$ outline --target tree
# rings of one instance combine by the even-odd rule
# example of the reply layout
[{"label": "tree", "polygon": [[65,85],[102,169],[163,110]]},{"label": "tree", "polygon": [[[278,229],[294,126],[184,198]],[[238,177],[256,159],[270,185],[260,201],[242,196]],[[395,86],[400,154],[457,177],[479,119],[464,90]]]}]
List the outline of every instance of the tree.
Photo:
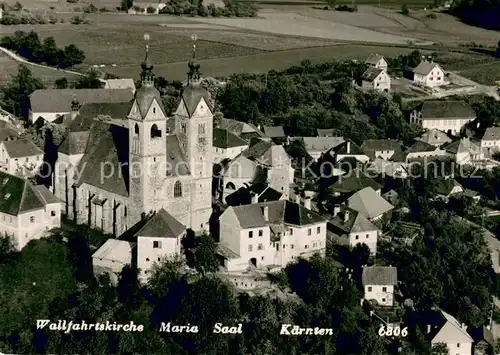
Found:
[{"label": "tree", "polygon": [[14,245],[13,245],[11,237],[7,235],[0,237],[0,264],[4,263],[10,260],[12,256],[14,249]]},{"label": "tree", "polygon": [[87,238],[83,233],[71,233],[68,238],[67,246],[69,251],[68,256],[70,261],[75,267],[75,276],[77,280],[82,282],[86,282],[90,281],[93,277],[92,262],[92,255]]},{"label": "tree", "polygon": [[8,85],[2,88],[2,92],[3,96],[2,105],[6,110],[12,112],[14,115],[19,116],[23,115],[27,118],[28,110],[28,97],[36,90],[44,88],[44,86],[41,81],[34,77],[26,65],[20,64],[18,67],[18,74],[12,79]]},{"label": "tree", "polygon": [[63,77],[64,78],[60,78],[56,80],[55,81],[55,87],[58,89],[64,89],[68,88],[69,84],[67,78]]},{"label": "tree", "polygon": [[403,4],[401,8],[401,13],[406,16],[409,16],[409,10],[407,5],[405,4]]},{"label": "tree", "polygon": [[53,37],[48,37],[44,39],[42,46],[41,53],[42,51],[41,57],[42,61],[46,63],[51,66],[57,65],[59,62],[60,52]]},{"label": "tree", "polygon": [[127,11],[134,6],[133,1],[134,0],[121,0],[120,6],[120,10],[123,11]]},{"label": "tree", "polygon": [[92,70],[87,74],[79,77],[78,80],[74,83],[73,87],[76,89],[97,89],[101,88],[105,85],[104,84],[99,78],[99,74],[96,70]]},{"label": "tree", "polygon": [[217,246],[215,242],[211,236],[207,235],[204,235],[199,238],[194,254],[194,266],[197,271],[203,274],[218,271],[219,267],[219,263],[216,257]]},{"label": "tree", "polygon": [[84,51],[80,49],[76,46],[74,44],[70,44],[64,48],[59,59],[59,66],[62,68],[68,68],[81,63],[85,60],[85,56]]},{"label": "tree", "polygon": [[327,3],[329,7],[334,8],[335,8],[335,7],[337,4],[337,0],[327,0]]}]

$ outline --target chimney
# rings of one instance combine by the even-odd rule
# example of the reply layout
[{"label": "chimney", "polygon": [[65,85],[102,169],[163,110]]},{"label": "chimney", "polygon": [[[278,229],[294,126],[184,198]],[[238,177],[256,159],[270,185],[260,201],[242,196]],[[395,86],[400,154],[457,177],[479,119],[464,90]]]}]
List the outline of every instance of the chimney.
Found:
[{"label": "chimney", "polygon": [[304,207],[308,209],[308,210],[312,210],[311,209],[312,200],[311,197],[306,197],[304,200]]},{"label": "chimney", "polygon": [[268,208],[269,210],[268,206],[263,206],[265,207],[262,207],[263,216],[265,221],[269,221],[269,213]]},{"label": "chimney", "polygon": [[259,203],[258,202],[258,194],[254,192],[252,193],[251,194],[251,204]]},{"label": "chimney", "polygon": [[339,213],[341,209],[340,205],[336,204],[335,204],[333,208],[333,215],[334,217]]},{"label": "chimney", "polygon": [[78,114],[79,112],[80,105],[76,98],[76,96],[73,96],[73,98],[71,102],[71,111],[70,116],[71,120],[74,120]]},{"label": "chimney", "polygon": [[429,323],[427,326],[427,333],[428,335],[431,331],[431,326]]},{"label": "chimney", "polygon": [[422,56],[422,62],[426,62],[427,61],[425,56]]},{"label": "chimney", "polygon": [[347,149],[346,147],[347,151],[347,154],[350,154],[350,142],[348,139],[347,144]]},{"label": "chimney", "polygon": [[461,326],[463,330],[466,330],[467,329],[467,325],[464,323],[462,323]]},{"label": "chimney", "polygon": [[344,222],[347,222],[349,219],[349,211],[346,209],[344,209],[343,215],[344,213],[343,219],[344,217]]},{"label": "chimney", "polygon": [[295,196],[295,201],[297,204],[301,204],[301,196],[299,192],[297,192]]}]

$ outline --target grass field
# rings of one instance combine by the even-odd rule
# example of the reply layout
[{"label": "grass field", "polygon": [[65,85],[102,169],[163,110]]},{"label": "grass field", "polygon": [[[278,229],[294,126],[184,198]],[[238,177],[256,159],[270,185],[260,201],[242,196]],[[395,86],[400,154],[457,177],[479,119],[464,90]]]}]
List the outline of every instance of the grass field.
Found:
[{"label": "grass field", "polygon": [[[210,59],[200,61],[202,74],[207,76],[224,77],[228,76],[234,73],[240,73],[244,72],[253,73],[259,73],[268,71],[272,69],[279,70],[285,69],[293,65],[297,65],[303,60],[308,59],[314,62],[321,62],[339,59],[363,59],[372,53],[378,53],[387,56],[396,56],[403,53],[409,53],[411,49],[400,48],[396,47],[372,46],[350,45],[338,45],[325,47],[309,48],[255,54],[251,55],[230,58]],[[183,80],[186,78],[187,66],[187,62],[182,63],[160,64],[155,66],[155,72],[157,75],[164,76],[170,80]],[[129,77],[132,75],[137,79],[139,75],[139,67],[137,64],[132,66],[112,68],[107,69],[108,73],[124,77]]]},{"label": "grass field", "polygon": [[496,85],[496,81],[500,81],[500,59],[498,61],[480,65],[476,66],[472,66],[465,70],[459,72],[459,74],[469,79],[477,82],[484,85]]},{"label": "grass field", "polygon": [[[54,81],[59,78],[65,77],[69,80],[77,79],[77,76],[46,68],[42,68],[29,65],[27,65],[32,72],[34,76],[38,78],[47,86],[53,85]],[[4,85],[10,81],[12,77],[16,75],[18,70],[19,63],[6,55],[2,52],[0,52],[0,85]]]}]

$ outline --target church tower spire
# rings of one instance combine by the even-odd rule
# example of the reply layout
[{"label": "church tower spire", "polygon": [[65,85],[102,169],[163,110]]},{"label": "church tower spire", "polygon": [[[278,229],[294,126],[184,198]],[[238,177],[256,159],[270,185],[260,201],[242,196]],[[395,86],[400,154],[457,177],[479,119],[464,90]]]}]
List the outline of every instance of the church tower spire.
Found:
[{"label": "church tower spire", "polygon": [[194,34],[191,37],[193,44],[192,49],[193,47],[192,58],[188,63],[189,71],[187,74],[188,78],[188,85],[193,84],[199,83],[201,78],[201,74],[199,70],[200,66],[200,65],[196,63],[195,59],[196,55],[196,46],[197,36],[198,35]]},{"label": "church tower spire", "polygon": [[145,46],[145,58],[141,65],[142,70],[141,75],[141,80],[142,86],[147,87],[153,87],[154,85],[154,80],[153,65],[149,59],[148,57],[149,47],[149,42],[150,38],[149,34],[145,34],[144,36]]}]

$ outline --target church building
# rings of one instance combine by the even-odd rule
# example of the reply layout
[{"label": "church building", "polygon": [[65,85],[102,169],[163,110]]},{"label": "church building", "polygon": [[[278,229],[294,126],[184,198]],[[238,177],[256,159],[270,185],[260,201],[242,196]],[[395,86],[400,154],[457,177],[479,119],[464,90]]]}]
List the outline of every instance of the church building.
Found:
[{"label": "church building", "polygon": [[200,66],[192,59],[189,64],[188,82],[182,93],[177,109],[172,117],[168,117],[158,91],[154,86],[153,66],[148,57],[148,45],[146,45],[146,57],[141,66],[141,86],[135,93],[134,99],[128,103],[100,103],[86,108],[73,99],[71,118],[65,138],[59,149],[54,175],[54,192],[63,202],[63,213],[76,221],[118,236],[133,226],[150,213],[163,209],[185,226],[199,232],[207,230],[212,208],[211,187],[212,173],[213,109],[210,105],[209,94],[201,85]]}]

